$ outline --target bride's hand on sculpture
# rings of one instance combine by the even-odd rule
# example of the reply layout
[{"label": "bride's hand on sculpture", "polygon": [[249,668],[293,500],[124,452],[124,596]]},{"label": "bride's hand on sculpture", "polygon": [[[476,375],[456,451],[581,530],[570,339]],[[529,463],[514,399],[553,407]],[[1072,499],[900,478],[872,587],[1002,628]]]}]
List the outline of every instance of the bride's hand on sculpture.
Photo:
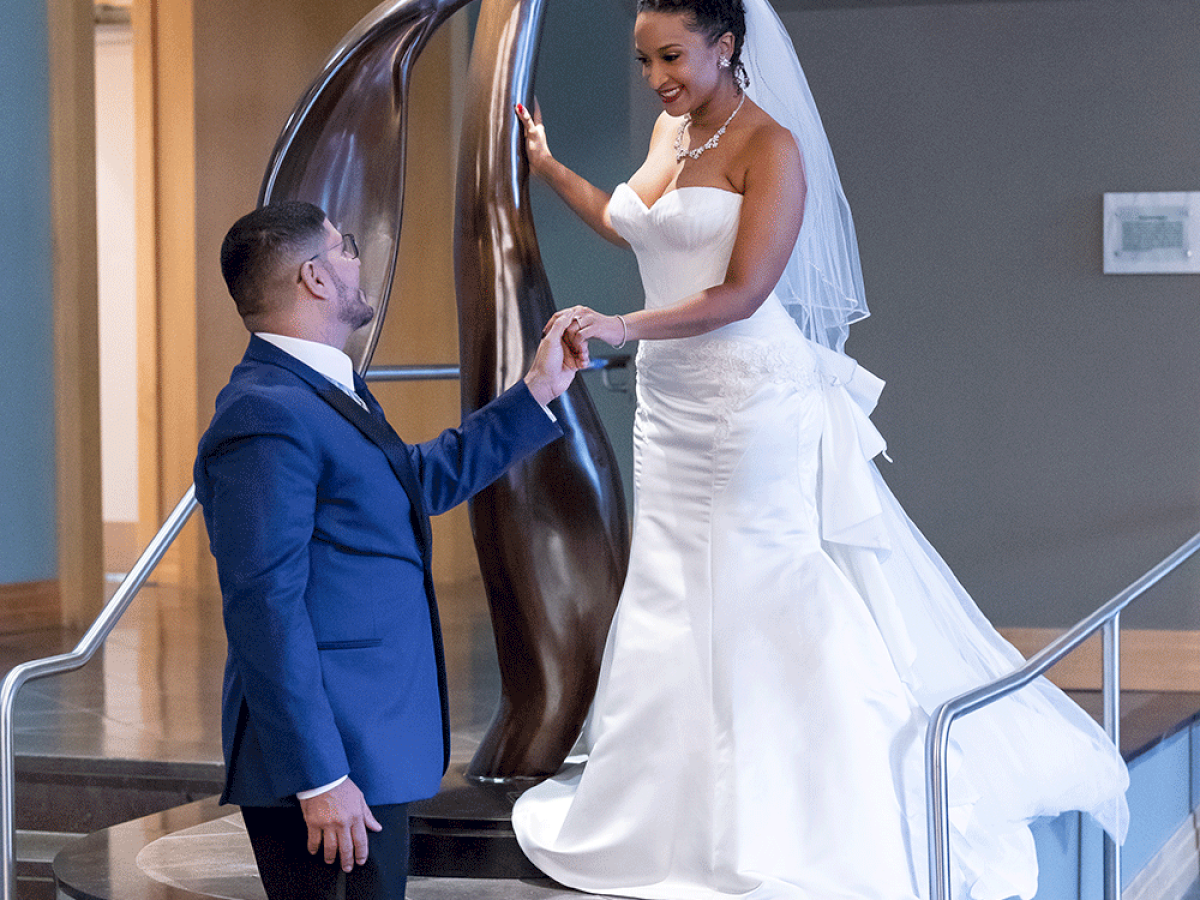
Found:
[{"label": "bride's hand on sculpture", "polygon": [[522,125],[526,141],[526,156],[531,172],[550,186],[586,224],[607,240],[619,246],[628,247],[627,243],[613,228],[608,215],[609,194],[601,190],[555,159],[549,149],[540,109],[535,99],[533,112],[521,104],[514,106],[515,112]]},{"label": "bride's hand on sculpture", "polygon": [[526,154],[532,173],[539,175],[555,160],[549,148],[543,123],[540,107],[535,99],[533,113],[522,104],[516,104],[515,111],[522,125],[526,142]]}]

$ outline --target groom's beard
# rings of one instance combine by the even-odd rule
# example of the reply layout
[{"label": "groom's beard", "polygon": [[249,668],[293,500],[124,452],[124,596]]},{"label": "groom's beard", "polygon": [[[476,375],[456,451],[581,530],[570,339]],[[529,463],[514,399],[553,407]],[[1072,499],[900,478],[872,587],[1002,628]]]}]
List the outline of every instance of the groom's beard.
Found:
[{"label": "groom's beard", "polygon": [[330,271],[330,275],[337,290],[338,302],[338,320],[349,325],[355,330],[364,326],[372,321],[375,315],[375,310],[366,302],[365,294],[361,289],[351,290],[346,282],[339,278],[335,272]]}]

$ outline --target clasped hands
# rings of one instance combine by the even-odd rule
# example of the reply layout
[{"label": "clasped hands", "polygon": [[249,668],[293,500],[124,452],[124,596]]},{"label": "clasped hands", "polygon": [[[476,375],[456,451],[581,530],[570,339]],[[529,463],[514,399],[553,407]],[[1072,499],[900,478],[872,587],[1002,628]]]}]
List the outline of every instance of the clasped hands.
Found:
[{"label": "clasped hands", "polygon": [[601,339],[614,346],[622,345],[627,335],[625,326],[619,317],[602,315],[585,306],[574,306],[557,312],[549,319],[543,330],[543,337],[525,381],[534,397],[543,406],[566,390],[577,371],[588,367],[590,363],[588,340]]},{"label": "clasped hands", "polygon": [[614,347],[623,345],[628,335],[626,326],[620,317],[601,314],[585,306],[573,306],[557,312],[550,318],[542,334],[547,335],[563,323],[562,339],[565,353],[572,358],[577,368],[586,368],[591,361],[587,341],[595,339],[601,340]]}]

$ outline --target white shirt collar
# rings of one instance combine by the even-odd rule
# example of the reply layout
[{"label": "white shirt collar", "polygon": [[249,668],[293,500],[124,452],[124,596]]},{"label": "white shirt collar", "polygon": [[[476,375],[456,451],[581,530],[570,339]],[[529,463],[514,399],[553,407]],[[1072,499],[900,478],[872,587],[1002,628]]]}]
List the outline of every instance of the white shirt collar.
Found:
[{"label": "white shirt collar", "polygon": [[325,377],[349,389],[354,390],[353,363],[347,354],[331,345],[288,336],[262,332],[256,332],[258,336],[307,365]]}]

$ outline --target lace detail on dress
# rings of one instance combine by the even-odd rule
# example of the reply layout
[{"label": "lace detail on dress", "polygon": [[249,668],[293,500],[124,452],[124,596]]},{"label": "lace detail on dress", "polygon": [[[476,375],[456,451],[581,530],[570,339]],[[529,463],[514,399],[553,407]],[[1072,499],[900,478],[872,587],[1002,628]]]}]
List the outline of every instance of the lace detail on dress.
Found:
[{"label": "lace detail on dress", "polygon": [[792,384],[801,392],[820,388],[821,378],[816,360],[801,338],[780,340],[717,337],[711,334],[692,338],[640,342],[636,358],[639,376],[653,379],[656,368],[666,376],[669,370],[684,374],[683,384],[715,386],[717,401],[714,411],[717,421],[714,439],[719,442],[728,437],[732,417],[763,384]]}]

